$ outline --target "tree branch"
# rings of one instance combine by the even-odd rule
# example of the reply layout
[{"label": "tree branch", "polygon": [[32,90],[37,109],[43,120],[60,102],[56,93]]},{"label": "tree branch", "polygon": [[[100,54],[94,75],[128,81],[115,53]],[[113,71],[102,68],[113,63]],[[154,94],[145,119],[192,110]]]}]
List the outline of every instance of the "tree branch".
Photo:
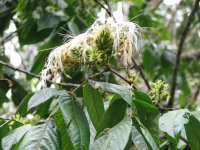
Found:
[{"label": "tree branch", "polygon": [[133,83],[128,80],[120,74],[115,70],[109,66],[106,67],[110,70],[109,71],[116,75],[127,83],[132,87],[137,90],[137,88],[134,84],[133,86]]},{"label": "tree branch", "polygon": [[108,71],[108,69],[106,69],[98,73],[96,73],[86,78],[86,80],[82,82],[79,86],[75,88],[72,92],[73,93],[83,86],[87,81],[89,79],[91,79],[97,76],[98,76],[103,73]]},{"label": "tree branch", "polygon": [[[28,71],[17,68],[16,68],[1,61],[0,60],[0,64],[15,71],[18,71],[30,76],[40,79],[40,76],[33,73],[29,72]],[[49,83],[56,84],[61,86],[68,87],[78,87],[79,85],[80,84],[66,83],[56,83],[50,80],[45,80]]]},{"label": "tree branch", "polygon": [[191,12],[188,19],[186,24],[181,35],[181,37],[178,47],[178,49],[176,57],[176,62],[173,70],[172,81],[171,89],[170,94],[170,98],[168,103],[168,107],[173,107],[174,101],[175,92],[176,88],[177,74],[179,69],[181,54],[182,54],[183,46],[186,36],[189,30],[190,26],[191,23],[195,13],[198,9],[199,3],[200,0],[196,0]]},{"label": "tree branch", "polygon": [[93,0],[98,4],[106,11],[108,15],[114,19],[114,21],[116,21],[111,10],[111,8],[108,2],[108,0],[104,0],[104,1],[108,8],[107,8],[101,3],[97,0]]},{"label": "tree branch", "polygon": [[149,91],[150,89],[151,91],[151,87],[148,80],[141,67],[135,60],[133,57],[132,60],[138,71],[139,71],[142,78],[143,79],[145,84]]}]

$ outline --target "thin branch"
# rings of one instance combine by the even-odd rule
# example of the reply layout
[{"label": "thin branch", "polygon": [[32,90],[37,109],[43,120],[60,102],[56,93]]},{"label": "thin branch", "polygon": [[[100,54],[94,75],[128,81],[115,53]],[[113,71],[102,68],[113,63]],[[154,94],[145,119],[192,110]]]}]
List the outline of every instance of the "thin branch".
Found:
[{"label": "thin branch", "polygon": [[109,71],[116,75],[127,83],[132,87],[137,90],[137,87],[135,85],[134,86],[132,82],[128,80],[120,74],[115,70],[109,66],[106,67],[110,70]]},{"label": "thin branch", "polygon": [[145,9],[147,12],[154,12],[159,6],[162,2],[164,0],[153,0],[152,2],[151,0]]},{"label": "thin branch", "polygon": [[175,92],[176,88],[177,75],[179,68],[181,57],[181,56],[183,49],[183,45],[187,34],[189,30],[190,26],[191,23],[195,13],[198,9],[199,3],[200,0],[196,0],[194,5],[190,14],[187,22],[185,26],[181,35],[181,37],[178,47],[177,55],[176,56],[176,62],[173,70],[172,81],[171,89],[170,94],[170,98],[168,103],[168,107],[173,107],[174,101]]},{"label": "thin branch", "polygon": [[[29,72],[28,71],[17,68],[16,68],[1,61],[0,60],[0,64],[15,71],[18,71],[30,76],[40,79],[40,76],[33,73]],[[67,83],[56,83],[50,80],[45,80],[49,83],[56,84],[61,86],[68,87],[75,87],[79,86],[79,84]]]},{"label": "thin branch", "polygon": [[151,91],[151,87],[148,80],[141,67],[135,60],[133,57],[132,60],[136,67],[140,73],[141,76],[144,81],[145,84],[149,91],[150,89]]},{"label": "thin branch", "polygon": [[200,94],[200,82],[195,93],[194,92],[194,96],[193,99],[196,100],[197,100],[198,95]]},{"label": "thin branch", "polygon": [[102,74],[103,73],[108,71],[108,69],[106,69],[98,73],[96,73],[86,78],[86,80],[82,82],[79,86],[75,88],[72,92],[73,93],[79,89],[86,83],[88,79],[91,79]]},{"label": "thin branch", "polygon": [[106,11],[108,15],[114,19],[114,21],[116,21],[111,10],[111,8],[107,0],[104,0],[104,1],[108,8],[107,8],[101,3],[97,0],[93,0],[98,4]]},{"label": "thin branch", "polygon": [[111,13],[112,12],[108,9],[101,3],[97,0],[93,0],[98,4],[107,12],[110,17],[112,17]]}]

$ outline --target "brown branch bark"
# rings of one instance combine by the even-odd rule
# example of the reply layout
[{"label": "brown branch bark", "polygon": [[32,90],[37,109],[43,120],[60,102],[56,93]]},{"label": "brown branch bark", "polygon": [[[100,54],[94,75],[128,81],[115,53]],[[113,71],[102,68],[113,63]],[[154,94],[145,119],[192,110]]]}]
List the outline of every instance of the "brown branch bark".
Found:
[{"label": "brown branch bark", "polygon": [[181,35],[181,37],[178,47],[178,49],[176,57],[176,62],[173,70],[172,81],[171,89],[170,94],[170,98],[168,103],[168,107],[173,107],[174,101],[175,92],[176,88],[177,75],[179,68],[181,57],[181,56],[183,49],[183,45],[186,37],[189,30],[190,26],[191,23],[195,13],[198,9],[199,5],[199,2],[200,0],[196,0],[194,4],[191,12],[189,16],[186,24]]},{"label": "brown branch bark", "polygon": [[114,19],[113,13],[109,4],[108,0],[104,0],[104,1],[108,8],[107,8],[98,0],[93,0],[98,4],[106,11],[109,16],[113,18],[116,23],[115,17]]},{"label": "brown branch bark", "polygon": [[86,80],[82,82],[79,86],[75,88],[72,92],[73,93],[82,87],[88,80],[98,76],[104,73],[105,72],[110,71],[107,69],[104,70],[98,73],[96,73],[86,78]]},{"label": "brown branch bark", "polygon": [[[18,71],[27,75],[40,79],[40,76],[35,74],[22,69],[16,68],[1,61],[0,62],[1,65],[11,69],[15,71]],[[56,84],[61,86],[68,87],[78,87],[79,85],[80,84],[66,83],[56,83],[50,80],[45,80],[49,83]]]},{"label": "brown branch bark", "polygon": [[150,1],[146,8],[145,7],[146,12],[152,12],[156,10],[162,2],[164,0],[153,0],[151,1]]},{"label": "brown branch bark", "polygon": [[148,80],[141,67],[135,60],[133,57],[132,60],[138,71],[139,71],[142,78],[143,79],[145,84],[149,91],[150,89],[151,91],[151,87]]},{"label": "brown branch bark", "polygon": [[128,80],[124,77],[111,67],[109,66],[107,66],[108,70],[123,80],[130,85],[133,89],[137,90],[137,88],[134,84],[133,86],[133,83]]}]

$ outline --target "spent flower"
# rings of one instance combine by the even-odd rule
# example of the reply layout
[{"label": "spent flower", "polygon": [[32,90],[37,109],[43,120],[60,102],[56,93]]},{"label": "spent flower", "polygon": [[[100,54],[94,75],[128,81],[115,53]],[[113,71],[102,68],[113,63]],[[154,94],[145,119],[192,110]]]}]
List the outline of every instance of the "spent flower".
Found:
[{"label": "spent flower", "polygon": [[51,52],[49,56],[42,72],[41,77],[44,85],[46,84],[46,80],[53,80],[54,82],[58,81],[56,79],[61,77],[62,72],[67,76],[68,75],[68,71],[78,64],[83,65],[93,65],[97,64],[101,66],[105,65],[112,56],[115,56],[120,65],[126,67],[131,65],[132,61],[131,59],[134,53],[137,49],[137,45],[141,32],[141,28],[137,24],[130,22],[121,21],[116,23],[111,17],[106,19],[97,19],[91,27],[85,32],[79,35],[73,37],[66,43],[58,47]]}]

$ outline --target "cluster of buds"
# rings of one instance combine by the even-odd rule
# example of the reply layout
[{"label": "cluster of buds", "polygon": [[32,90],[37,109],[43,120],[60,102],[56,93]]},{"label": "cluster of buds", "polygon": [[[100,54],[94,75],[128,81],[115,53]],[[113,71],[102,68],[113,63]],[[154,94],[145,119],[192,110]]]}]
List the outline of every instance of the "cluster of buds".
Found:
[{"label": "cluster of buds", "polygon": [[165,82],[161,80],[157,80],[154,84],[153,82],[153,88],[150,90],[149,95],[150,95],[152,99],[154,104],[158,104],[158,103],[163,101],[167,101],[169,97],[168,86]]},{"label": "cluster of buds", "polygon": [[91,27],[85,32],[72,38],[66,43],[58,47],[51,52],[48,58],[45,66],[42,72],[41,77],[44,84],[45,84],[47,79],[52,79],[55,83],[57,78],[61,76],[62,72],[63,73],[68,76],[68,71],[77,65],[93,65],[97,64],[103,66],[107,64],[110,57],[113,56],[115,57],[121,66],[128,66],[132,64],[132,58],[134,50],[137,50],[138,39],[141,34],[141,28],[136,24],[129,22],[117,22],[110,18],[106,19],[97,19]]}]

